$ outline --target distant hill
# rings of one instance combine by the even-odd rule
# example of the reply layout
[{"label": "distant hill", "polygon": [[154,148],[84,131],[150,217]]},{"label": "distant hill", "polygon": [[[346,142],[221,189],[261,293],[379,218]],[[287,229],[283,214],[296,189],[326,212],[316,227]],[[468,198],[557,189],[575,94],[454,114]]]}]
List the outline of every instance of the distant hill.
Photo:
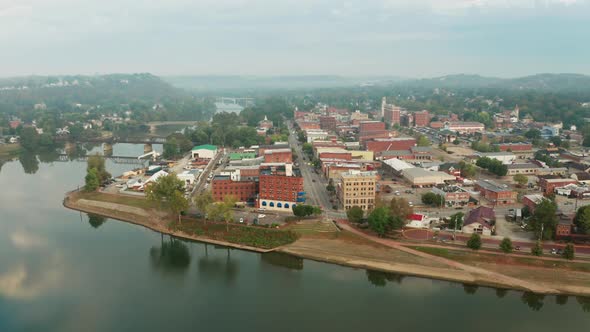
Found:
[{"label": "distant hill", "polygon": [[163,77],[164,80],[177,87],[189,90],[205,92],[216,91],[245,91],[268,90],[312,89],[319,88],[327,88],[381,85],[400,81],[400,78],[392,77],[350,77],[327,75],[295,76],[216,76],[173,76]]},{"label": "distant hill", "polygon": [[404,85],[428,88],[488,88],[518,90],[534,90],[560,92],[569,92],[588,91],[590,88],[590,76],[578,74],[540,74],[516,78],[505,79],[505,78],[486,77],[478,75],[457,74],[427,79],[408,80],[398,84]]}]

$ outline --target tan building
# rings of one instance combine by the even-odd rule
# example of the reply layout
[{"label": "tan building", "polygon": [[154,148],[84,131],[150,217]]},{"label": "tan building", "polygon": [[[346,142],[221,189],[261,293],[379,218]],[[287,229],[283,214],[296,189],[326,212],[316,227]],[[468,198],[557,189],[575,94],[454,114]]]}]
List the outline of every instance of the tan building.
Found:
[{"label": "tan building", "polygon": [[340,174],[339,197],[341,202],[345,210],[349,209],[353,206],[359,206],[365,211],[369,211],[374,208],[376,191],[377,172],[372,171],[364,172],[353,170]]}]

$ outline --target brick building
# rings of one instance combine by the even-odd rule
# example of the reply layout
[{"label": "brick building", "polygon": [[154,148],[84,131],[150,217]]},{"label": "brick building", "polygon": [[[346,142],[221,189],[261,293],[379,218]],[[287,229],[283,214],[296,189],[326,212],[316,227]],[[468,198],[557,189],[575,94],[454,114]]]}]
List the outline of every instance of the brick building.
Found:
[{"label": "brick building", "polygon": [[476,182],[475,189],[480,192],[481,196],[489,201],[495,205],[505,205],[512,204],[516,203],[517,199],[517,193],[503,186],[497,184],[491,181],[486,180],[482,180]]},{"label": "brick building", "polygon": [[262,164],[260,168],[259,181],[259,195],[257,205],[260,208],[288,212],[292,211],[292,207],[297,204],[305,202],[305,196],[303,183],[304,183],[303,177],[298,169],[293,169],[290,164]]},{"label": "brick building", "polygon": [[369,141],[365,142],[366,149],[375,153],[386,151],[397,150],[409,150],[416,145],[416,139],[409,137],[398,137],[400,138],[378,139],[374,139],[373,141]]},{"label": "brick building", "polygon": [[539,176],[539,185],[542,191],[546,196],[554,192],[555,188],[563,187],[570,184],[577,184],[577,180],[562,178],[555,176]]},{"label": "brick building", "polygon": [[426,127],[429,125],[430,121],[430,115],[428,111],[426,110],[422,110],[424,111],[416,112],[414,114],[414,125],[417,127]]},{"label": "brick building", "polygon": [[384,131],[385,129],[385,123],[380,121],[361,121],[359,125],[359,131],[360,135],[361,135],[377,131]]},{"label": "brick building", "polygon": [[320,116],[319,120],[321,129],[326,130],[335,131],[336,129],[337,121],[335,116]]},{"label": "brick building", "polygon": [[212,187],[212,192],[213,198],[217,201],[223,201],[224,197],[229,196],[233,196],[240,202],[246,202],[255,198],[257,191],[257,183],[254,181],[232,181],[230,176],[221,176],[219,175],[214,177],[211,183]]},{"label": "brick building", "polygon": [[292,163],[292,150],[287,148],[283,149],[279,149],[265,150],[264,153],[264,162],[267,163]]},{"label": "brick building", "polygon": [[392,125],[392,126],[396,124],[401,124],[401,108],[394,105],[389,104],[385,104],[382,108],[383,116],[383,120],[388,124]]}]

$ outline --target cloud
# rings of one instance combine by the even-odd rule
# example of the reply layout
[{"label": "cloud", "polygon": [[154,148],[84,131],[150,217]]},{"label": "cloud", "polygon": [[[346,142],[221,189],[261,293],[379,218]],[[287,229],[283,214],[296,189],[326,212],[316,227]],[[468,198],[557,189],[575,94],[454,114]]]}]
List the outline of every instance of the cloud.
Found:
[{"label": "cloud", "polygon": [[24,250],[42,247],[47,245],[47,241],[43,238],[23,230],[17,230],[10,235],[10,238],[13,244],[16,248]]},{"label": "cloud", "polygon": [[40,270],[38,274],[32,274],[25,264],[19,264],[14,266],[4,273],[0,275],[0,296],[21,300],[34,298],[42,295],[51,289],[58,286],[64,278],[63,267],[63,261],[60,256],[55,255],[48,259],[46,265]]}]

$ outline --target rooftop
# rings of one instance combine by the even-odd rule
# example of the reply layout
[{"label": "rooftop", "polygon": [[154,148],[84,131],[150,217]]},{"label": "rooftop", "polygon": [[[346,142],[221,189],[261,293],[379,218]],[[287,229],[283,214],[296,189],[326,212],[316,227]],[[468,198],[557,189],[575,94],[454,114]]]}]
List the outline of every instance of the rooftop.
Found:
[{"label": "rooftop", "polygon": [[500,185],[494,182],[487,180],[480,180],[482,181],[477,181],[477,185],[487,190],[495,192],[501,192],[512,191],[506,186]]},{"label": "rooftop", "polygon": [[192,149],[193,151],[198,150],[209,150],[213,151],[217,150],[217,147],[214,145],[208,144],[204,144],[206,145],[201,145],[193,147]]}]

